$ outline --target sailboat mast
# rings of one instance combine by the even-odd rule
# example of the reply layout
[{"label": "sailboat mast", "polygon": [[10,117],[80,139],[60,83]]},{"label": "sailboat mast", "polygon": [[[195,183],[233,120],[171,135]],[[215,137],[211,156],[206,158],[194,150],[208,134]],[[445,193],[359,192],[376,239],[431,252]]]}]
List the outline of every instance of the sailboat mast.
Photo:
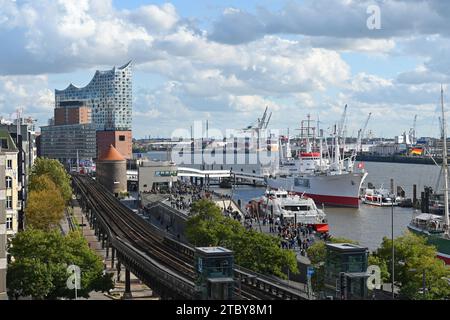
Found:
[{"label": "sailboat mast", "polygon": [[445,227],[446,225],[445,231],[446,235],[449,235],[449,209],[448,186],[448,170],[447,147],[447,130],[445,114],[444,110],[443,93],[443,89],[441,84],[441,105],[442,115],[443,137],[443,159],[442,163],[444,176],[444,198],[445,220]]}]

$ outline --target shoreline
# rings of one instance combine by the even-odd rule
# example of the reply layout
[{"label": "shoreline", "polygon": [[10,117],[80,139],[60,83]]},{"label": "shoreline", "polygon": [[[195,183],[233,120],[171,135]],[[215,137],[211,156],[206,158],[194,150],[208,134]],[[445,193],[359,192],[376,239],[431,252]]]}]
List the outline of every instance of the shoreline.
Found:
[{"label": "shoreline", "polygon": [[[431,157],[412,157],[395,155],[389,156],[367,155],[359,155],[356,157],[356,161],[377,162],[397,163],[414,164],[422,164],[431,165],[436,164]],[[442,162],[442,159],[438,158],[435,160],[438,165]]]}]

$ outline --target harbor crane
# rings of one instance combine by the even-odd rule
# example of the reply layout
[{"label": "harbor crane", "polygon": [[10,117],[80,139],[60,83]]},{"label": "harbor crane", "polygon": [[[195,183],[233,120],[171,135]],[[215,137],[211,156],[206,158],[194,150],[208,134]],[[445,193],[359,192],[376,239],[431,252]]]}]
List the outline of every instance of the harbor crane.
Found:
[{"label": "harbor crane", "polygon": [[414,117],[413,123],[412,127],[411,127],[409,132],[409,136],[411,140],[411,144],[415,144],[416,140],[416,127],[417,113]]},{"label": "harbor crane", "polygon": [[251,125],[243,129],[243,131],[258,131],[262,129],[267,129],[269,123],[272,115],[272,113],[271,111],[269,115],[267,119],[268,112],[268,107],[267,105],[263,114],[262,118],[258,118],[257,122],[253,125]]},{"label": "harbor crane", "polygon": [[256,123],[247,127],[241,130],[244,132],[251,132],[252,136],[252,140],[253,138],[254,133],[256,133],[257,141],[257,150],[261,149],[260,148],[260,140],[261,130],[266,130],[270,121],[272,115],[271,111],[269,115],[268,112],[268,106],[266,106],[265,110],[262,117],[257,119]]},{"label": "harbor crane", "polygon": [[360,150],[361,153],[362,151],[362,140],[369,121],[371,117],[371,113],[369,113],[367,118],[364,124],[363,128],[360,129],[358,133],[357,146],[356,144],[357,150]]},{"label": "harbor crane", "polygon": [[338,124],[338,137],[341,137],[343,133],[344,129],[345,123],[347,112],[347,103],[344,108],[344,111],[340,120]]}]

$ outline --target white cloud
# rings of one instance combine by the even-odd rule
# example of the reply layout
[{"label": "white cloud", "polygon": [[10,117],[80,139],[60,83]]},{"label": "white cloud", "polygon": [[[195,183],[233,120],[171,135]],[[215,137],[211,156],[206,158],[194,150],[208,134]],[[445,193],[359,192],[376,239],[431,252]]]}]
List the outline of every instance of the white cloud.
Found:
[{"label": "white cloud", "polygon": [[54,102],[54,93],[48,87],[48,76],[40,75],[38,76],[0,76],[0,115],[6,118],[11,118],[11,114],[18,108],[21,108],[25,114],[34,118],[47,119],[52,113]]},{"label": "white cloud", "polygon": [[[0,40],[2,47],[0,54],[0,102],[3,113],[8,113],[20,104],[28,106],[29,110],[46,118],[51,115],[53,88],[49,89],[46,76],[39,75],[90,69],[108,65],[117,65],[133,59],[136,73],[156,75],[158,80],[151,90],[144,80],[134,94],[134,123],[137,133],[143,136],[151,121],[164,128],[177,127],[201,118],[219,119],[220,123],[238,123],[242,126],[268,105],[275,111],[273,118],[274,123],[281,126],[291,126],[309,112],[334,120],[347,102],[358,108],[357,117],[363,120],[371,107],[384,114],[390,109],[407,110],[422,106],[426,108],[434,103],[439,82],[449,82],[450,73],[448,36],[449,24],[445,14],[450,12],[450,6],[434,1],[414,1],[407,6],[404,0],[380,2],[382,17],[382,31],[369,31],[366,26],[366,6],[373,1],[343,1],[308,0],[301,3],[289,2],[277,13],[259,7],[252,13],[236,8],[226,8],[221,18],[215,22],[211,32],[200,28],[191,20],[183,19],[173,4],[145,5],[133,9],[121,10],[114,7],[111,0],[49,1],[16,2],[0,0]],[[421,68],[409,70],[387,77],[365,73],[352,74],[352,59],[343,59],[342,53],[357,52],[362,55],[411,56],[420,59]]]}]

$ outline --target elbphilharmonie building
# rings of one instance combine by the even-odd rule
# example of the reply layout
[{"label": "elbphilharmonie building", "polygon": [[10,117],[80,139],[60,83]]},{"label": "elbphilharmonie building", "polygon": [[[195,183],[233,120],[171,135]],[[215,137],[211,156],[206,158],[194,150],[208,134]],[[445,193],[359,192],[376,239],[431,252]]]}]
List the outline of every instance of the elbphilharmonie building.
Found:
[{"label": "elbphilharmonie building", "polygon": [[62,102],[80,100],[85,101],[87,106],[92,107],[92,120],[97,130],[131,130],[132,122],[132,66],[131,61],[123,66],[106,71],[97,71],[91,81],[85,87],[79,88],[71,84],[65,90],[55,90],[55,107],[60,108]]},{"label": "elbphilharmonie building", "polygon": [[91,159],[100,157],[102,153],[108,150],[111,144],[126,158],[130,159],[132,155],[132,65],[131,61],[122,66],[105,71],[96,71],[90,82],[85,87],[77,87],[71,84],[65,90],[55,90],[55,116],[50,125],[41,127],[43,156],[58,159],[65,162],[72,162],[79,157],[83,159]]}]

